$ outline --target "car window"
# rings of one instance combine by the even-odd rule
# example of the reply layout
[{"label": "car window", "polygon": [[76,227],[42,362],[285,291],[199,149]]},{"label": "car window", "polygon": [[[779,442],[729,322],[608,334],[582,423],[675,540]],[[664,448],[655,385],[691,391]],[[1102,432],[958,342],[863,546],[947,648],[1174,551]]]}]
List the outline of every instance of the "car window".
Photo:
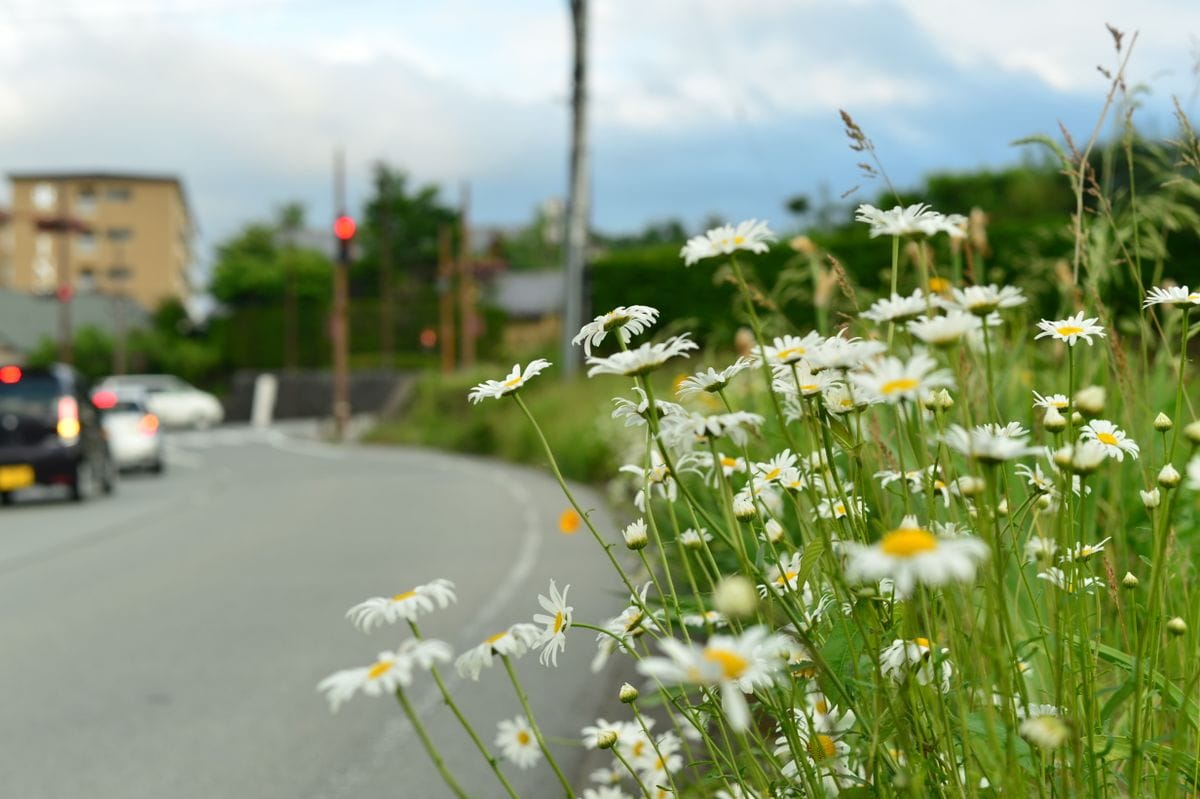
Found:
[{"label": "car window", "polygon": [[0,413],[8,413],[26,415],[42,415],[55,413],[58,399],[62,393],[57,381],[53,377],[46,375],[30,375],[26,374],[14,383],[0,383]]}]

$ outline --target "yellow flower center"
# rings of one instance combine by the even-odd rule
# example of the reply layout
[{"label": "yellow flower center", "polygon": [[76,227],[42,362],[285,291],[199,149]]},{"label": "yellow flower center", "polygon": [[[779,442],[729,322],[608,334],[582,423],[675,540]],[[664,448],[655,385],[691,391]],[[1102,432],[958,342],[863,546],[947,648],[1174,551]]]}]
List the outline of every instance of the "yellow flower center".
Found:
[{"label": "yellow flower center", "polygon": [[779,477],[781,473],[781,469],[775,468],[764,475],[763,480],[769,481],[775,479]]},{"label": "yellow flower center", "polygon": [[786,348],[777,351],[777,357],[781,360],[786,360],[798,355],[804,355],[806,352],[806,348],[798,346]]},{"label": "yellow flower center", "polygon": [[912,557],[920,553],[937,549],[938,545],[936,537],[928,531],[921,529],[909,528],[894,530],[886,534],[879,545],[884,553],[894,557],[907,558]]},{"label": "yellow flower center", "polygon": [[379,661],[373,665],[367,674],[367,678],[371,680],[377,679],[392,669],[395,661]]},{"label": "yellow flower center", "polygon": [[1068,325],[1063,325],[1056,328],[1058,335],[1065,336],[1078,335],[1084,332],[1084,328],[1078,326]]},{"label": "yellow flower center", "polygon": [[787,586],[798,577],[798,572],[793,571],[780,574],[774,581],[775,583],[781,586]]},{"label": "yellow flower center", "polygon": [[507,380],[502,383],[503,387],[508,388],[512,388],[520,385],[523,379],[524,378],[520,375]]},{"label": "yellow flower center", "polygon": [[1118,440],[1113,434],[1105,432],[1097,433],[1097,440],[1109,446],[1118,446]]},{"label": "yellow flower center", "polygon": [[802,392],[813,392],[818,390],[819,388],[818,384],[812,383],[808,384],[802,384],[800,387]]},{"label": "yellow flower center", "polygon": [[842,504],[835,504],[834,509],[835,515],[844,515],[846,512],[846,507]]},{"label": "yellow flower center", "polygon": [[524,746],[529,745],[531,738],[530,734],[523,730],[519,730],[516,735],[516,740],[519,745]]},{"label": "yellow flower center", "polygon": [[819,762],[824,760],[833,758],[836,754],[836,746],[834,740],[829,736],[820,734],[810,738],[807,744],[808,751],[814,760]]},{"label": "yellow flower center", "polygon": [[742,245],[745,241],[744,237],[740,236],[734,236],[733,241],[734,245]]},{"label": "yellow flower center", "polygon": [[930,650],[931,646],[930,641],[927,639],[922,637],[918,637],[912,640],[919,646]]},{"label": "yellow flower center", "polygon": [[553,625],[553,633],[558,634],[562,629],[564,621],[564,617],[562,612],[556,612]]},{"label": "yellow flower center", "polygon": [[826,715],[829,709],[827,702],[823,699],[815,701],[813,708],[818,715]]},{"label": "yellow flower center", "polygon": [[950,282],[944,278],[936,277],[929,278],[928,286],[929,290],[936,293],[941,293],[947,291],[950,287]]},{"label": "yellow flower center", "polygon": [[721,666],[723,678],[727,680],[737,680],[750,664],[747,660],[735,652],[726,649],[714,648],[705,648],[703,658]]},{"label": "yellow flower center", "polygon": [[918,380],[911,378],[901,378],[885,382],[879,391],[886,396],[900,391],[908,391],[916,388],[919,384]]},{"label": "yellow flower center", "polygon": [[726,456],[720,458],[721,465],[724,467],[731,468],[736,467],[737,463],[736,459]]},{"label": "yellow flower center", "polygon": [[504,631],[491,636],[484,641],[484,643],[490,645],[495,643],[506,636],[508,631]]},{"label": "yellow flower center", "polygon": [[409,591],[400,594],[394,595],[391,599],[395,602],[400,602],[416,595],[416,591]]},{"label": "yellow flower center", "polygon": [[630,751],[634,759],[641,757],[642,754],[645,748],[645,741],[642,739],[637,739],[632,745]]}]

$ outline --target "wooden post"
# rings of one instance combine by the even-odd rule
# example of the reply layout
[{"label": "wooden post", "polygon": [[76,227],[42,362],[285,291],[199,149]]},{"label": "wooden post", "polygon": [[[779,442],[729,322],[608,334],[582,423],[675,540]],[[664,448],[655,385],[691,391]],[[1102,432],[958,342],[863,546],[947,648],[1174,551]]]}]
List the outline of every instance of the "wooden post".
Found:
[{"label": "wooden post", "polygon": [[452,245],[452,231],[449,225],[444,224],[439,227],[439,251],[437,281],[437,288],[439,304],[439,332],[438,339],[441,357],[441,368],[444,375],[454,371],[456,358],[455,346],[454,279],[454,268],[455,264]]},{"label": "wooden post", "polygon": [[469,208],[469,185],[464,183],[462,187],[460,221],[459,259],[459,291],[461,334],[461,365],[465,368],[472,368],[476,359],[476,345],[477,321],[475,311],[475,284],[471,259],[468,216]]}]

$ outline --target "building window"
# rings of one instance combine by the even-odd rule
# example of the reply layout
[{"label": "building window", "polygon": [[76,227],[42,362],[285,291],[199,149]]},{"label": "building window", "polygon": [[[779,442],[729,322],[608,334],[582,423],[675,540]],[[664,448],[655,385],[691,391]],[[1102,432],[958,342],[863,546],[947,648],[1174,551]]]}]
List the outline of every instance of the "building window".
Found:
[{"label": "building window", "polygon": [[129,228],[109,228],[107,232],[107,238],[113,242],[122,242],[130,240],[133,236],[133,231]]},{"label": "building window", "polygon": [[108,187],[105,193],[106,200],[113,202],[127,202],[131,199],[132,191],[129,187],[114,187]]},{"label": "building window", "polygon": [[81,253],[89,253],[94,252],[96,244],[96,239],[95,234],[89,231],[79,233],[76,241],[78,248]]},{"label": "building window", "polygon": [[82,215],[90,215],[94,213],[96,206],[97,197],[94,188],[88,184],[80,188],[77,196],[76,211]]},{"label": "building window", "polygon": [[93,267],[86,267],[80,270],[76,288],[81,292],[92,292],[96,290],[96,276]]}]

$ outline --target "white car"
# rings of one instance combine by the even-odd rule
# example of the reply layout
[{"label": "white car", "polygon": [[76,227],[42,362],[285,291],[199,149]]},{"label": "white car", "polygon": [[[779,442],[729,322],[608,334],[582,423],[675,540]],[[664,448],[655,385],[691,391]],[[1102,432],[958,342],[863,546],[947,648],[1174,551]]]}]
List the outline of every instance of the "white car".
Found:
[{"label": "white car", "polygon": [[92,394],[93,404],[102,411],[101,419],[112,457],[118,468],[123,470],[148,469],[155,473],[161,473],[165,469],[164,445],[160,422],[157,416],[149,410],[145,402],[145,395],[139,391],[124,390],[119,394],[111,389],[99,389]]},{"label": "white car", "polygon": [[206,428],[220,423],[224,417],[223,407],[213,395],[197,389],[174,375],[123,375],[106,378],[97,386],[97,390],[110,390],[119,394],[129,391],[140,391],[144,393],[149,410],[156,415],[165,427],[181,427]]}]

